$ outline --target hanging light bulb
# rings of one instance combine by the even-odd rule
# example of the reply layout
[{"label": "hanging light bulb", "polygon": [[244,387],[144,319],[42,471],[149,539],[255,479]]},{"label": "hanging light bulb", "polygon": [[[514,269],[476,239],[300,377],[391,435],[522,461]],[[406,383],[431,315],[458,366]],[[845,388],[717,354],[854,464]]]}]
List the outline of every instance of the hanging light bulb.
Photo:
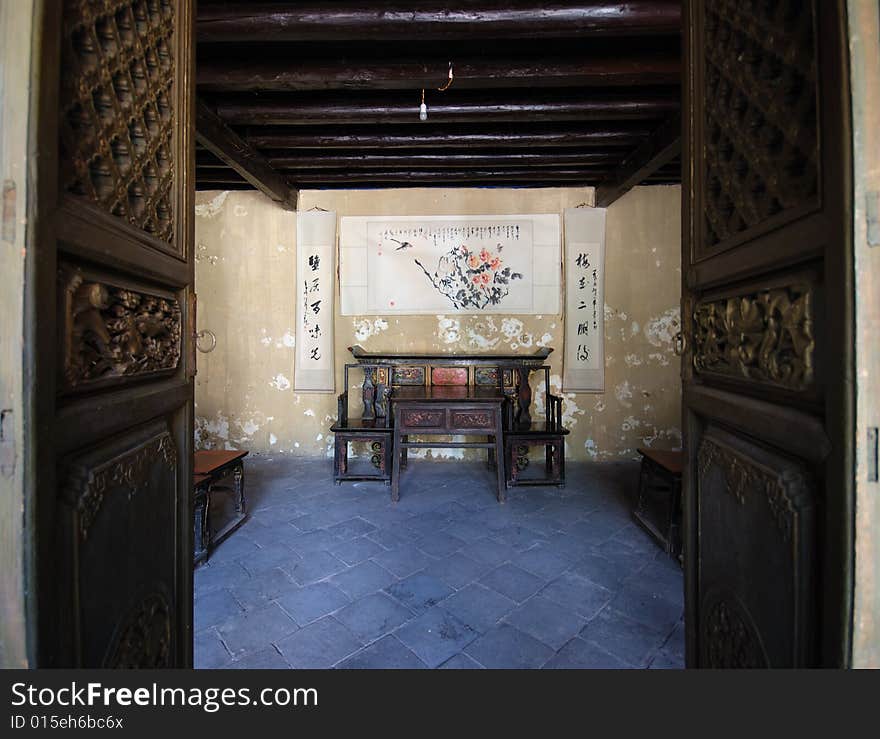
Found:
[{"label": "hanging light bulb", "polygon": [[419,110],[419,117],[420,121],[426,121],[428,116],[426,103],[425,102],[425,91],[426,90],[422,89],[421,94],[421,104]]}]

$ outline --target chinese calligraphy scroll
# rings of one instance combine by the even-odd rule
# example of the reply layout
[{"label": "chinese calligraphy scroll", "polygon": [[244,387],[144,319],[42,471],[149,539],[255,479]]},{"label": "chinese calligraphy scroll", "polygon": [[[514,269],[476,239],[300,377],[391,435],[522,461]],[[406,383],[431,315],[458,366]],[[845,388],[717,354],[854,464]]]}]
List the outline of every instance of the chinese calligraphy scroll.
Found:
[{"label": "chinese calligraphy scroll", "polygon": [[296,349],[294,373],[294,390],[304,392],[335,392],[333,341],[335,265],[336,217],[334,212],[311,211],[297,213],[297,304]]},{"label": "chinese calligraphy scroll", "polygon": [[340,286],[342,315],[420,314],[457,313],[552,314],[560,311],[560,242],[558,215],[528,215],[488,216],[342,217],[341,222],[340,249]]},{"label": "chinese calligraphy scroll", "polygon": [[605,210],[592,208],[567,209],[564,214],[565,244],[565,280],[566,284],[565,341],[563,389],[569,392],[604,392],[604,273],[605,239]]}]

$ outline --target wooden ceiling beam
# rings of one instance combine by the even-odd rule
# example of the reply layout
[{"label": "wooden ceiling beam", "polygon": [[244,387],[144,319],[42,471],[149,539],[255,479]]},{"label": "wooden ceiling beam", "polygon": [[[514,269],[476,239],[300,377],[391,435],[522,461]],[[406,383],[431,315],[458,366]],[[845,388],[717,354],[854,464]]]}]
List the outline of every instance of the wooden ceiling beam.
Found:
[{"label": "wooden ceiling beam", "polygon": [[621,159],[621,150],[598,152],[574,151],[564,149],[560,151],[546,151],[536,152],[524,150],[516,150],[504,152],[478,153],[457,150],[439,153],[407,152],[398,154],[370,153],[337,154],[331,153],[315,156],[269,156],[269,163],[279,171],[311,169],[411,169],[479,167],[546,167],[585,166],[606,165],[610,162],[615,163]]},{"label": "wooden ceiling beam", "polygon": [[[526,93],[489,94],[484,91],[446,92],[429,92],[427,98],[428,120],[435,123],[615,120],[650,118],[663,118],[679,110],[678,90],[665,92],[635,90],[624,94],[595,93],[588,90],[549,90]],[[374,124],[419,124],[419,94],[415,90],[391,95],[380,95],[325,93],[305,93],[286,95],[240,96],[225,96],[216,102],[215,111],[226,124],[238,126],[255,125]]]},{"label": "wooden ceiling beam", "polygon": [[590,1],[541,3],[534,0],[479,0],[451,6],[438,0],[420,0],[404,3],[399,0],[376,0],[366,3],[355,0],[336,0],[328,2],[306,2],[294,4],[244,3],[203,4],[198,9],[196,32],[198,42],[236,41],[397,40],[405,38],[454,40],[474,38],[498,39],[579,37],[603,35],[679,34],[681,26],[681,3],[677,0],[630,0],[626,2]]},{"label": "wooden ceiling beam", "polygon": [[667,120],[647,139],[625,158],[619,167],[597,186],[595,201],[597,207],[608,207],[633,187],[644,181],[681,154],[681,118],[677,115]]},{"label": "wooden ceiling beam", "polygon": [[652,128],[643,123],[628,123],[599,125],[593,124],[561,126],[502,125],[498,126],[437,126],[427,123],[422,126],[365,126],[330,129],[326,127],[284,127],[278,126],[249,128],[242,133],[242,137],[255,148],[287,150],[312,149],[466,149],[485,149],[551,147],[618,147],[631,146],[651,134]]},{"label": "wooden ceiling beam", "polygon": [[226,163],[246,180],[287,210],[297,210],[297,191],[290,186],[285,177],[279,173],[249,144],[243,140],[233,131],[203,101],[198,100],[196,106],[196,138],[206,149]]},{"label": "wooden ceiling beam", "polygon": [[[260,59],[223,57],[200,60],[197,66],[197,85],[201,91],[298,91],[344,89],[350,90],[377,89],[435,89],[448,79],[449,58],[421,60],[370,58],[353,59],[283,58],[266,61]],[[488,57],[453,60],[454,89],[526,87],[530,88],[661,85],[678,84],[681,72],[679,56],[666,53],[644,53],[634,50],[631,54],[615,56],[609,55],[596,56],[515,58],[495,59]]]},{"label": "wooden ceiling beam", "polygon": [[[451,183],[462,181],[478,181],[491,183],[494,179],[515,180],[523,182],[540,181],[551,179],[555,181],[582,181],[588,178],[595,180],[612,169],[607,166],[598,169],[584,168],[497,168],[376,170],[343,170],[327,171],[323,170],[297,171],[297,182],[300,187],[337,183],[348,183],[352,185],[363,183],[419,182],[440,181]],[[221,174],[214,169],[203,175]]]}]

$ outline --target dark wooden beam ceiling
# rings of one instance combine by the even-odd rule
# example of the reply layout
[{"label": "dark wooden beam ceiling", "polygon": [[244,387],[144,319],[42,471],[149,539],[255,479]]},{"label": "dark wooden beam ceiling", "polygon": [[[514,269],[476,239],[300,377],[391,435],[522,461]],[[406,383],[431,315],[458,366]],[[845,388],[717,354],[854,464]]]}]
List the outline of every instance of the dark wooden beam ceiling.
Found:
[{"label": "dark wooden beam ceiling", "polygon": [[196,101],[196,139],[201,145],[226,163],[252,185],[287,209],[295,210],[297,205],[297,193],[282,175],[277,172],[262,156],[236,134],[202,101]]},{"label": "dark wooden beam ceiling", "polygon": [[237,41],[357,41],[361,40],[392,41],[403,38],[457,40],[473,38],[494,39],[581,37],[608,35],[679,34],[681,20],[681,5],[674,0],[631,0],[627,2],[536,2],[532,0],[472,1],[453,4],[430,0],[374,0],[368,3],[356,0],[278,4],[251,2],[227,3],[200,3],[196,30],[198,42]]},{"label": "dark wooden beam ceiling", "polygon": [[[587,1],[538,3],[533,0],[466,0],[451,5],[434,0],[356,2],[352,0],[320,2],[229,2],[199,0],[197,24],[197,90],[201,101],[197,186],[243,188],[252,184],[290,207],[296,198],[291,185],[310,188],[438,186],[507,186],[600,185],[599,196],[609,202],[634,184],[680,182],[680,166],[674,148],[664,147],[661,134],[680,110],[680,3],[676,0]],[[419,121],[420,92],[425,88],[428,122]],[[451,63],[454,75],[448,90],[436,90],[447,82]]]},{"label": "dark wooden beam ceiling", "polygon": [[619,167],[597,186],[595,202],[597,207],[607,207],[635,186],[642,182],[681,154],[681,117],[676,115],[664,122],[653,135],[641,144],[621,162]]}]

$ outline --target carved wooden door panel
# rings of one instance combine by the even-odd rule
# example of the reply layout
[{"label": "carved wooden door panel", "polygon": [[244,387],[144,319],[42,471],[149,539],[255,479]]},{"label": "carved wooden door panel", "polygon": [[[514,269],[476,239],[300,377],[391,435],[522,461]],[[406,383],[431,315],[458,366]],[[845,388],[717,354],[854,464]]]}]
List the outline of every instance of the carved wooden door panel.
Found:
[{"label": "carved wooden door panel", "polygon": [[683,192],[683,324],[686,342],[683,362],[685,447],[689,458],[685,478],[687,664],[700,667],[837,665],[846,662],[849,623],[851,478],[853,473],[851,417],[850,238],[849,232],[850,164],[844,4],[820,0],[693,0],[687,3],[685,42],[685,146],[688,153]]},{"label": "carved wooden door panel", "polygon": [[32,530],[36,547],[34,574],[35,657],[39,666],[130,667],[186,666],[191,664],[192,558],[191,465],[193,397],[192,316],[193,251],[192,160],[192,10],[190,2],[174,0],[66,0],[48,4],[43,20],[42,76],[39,97],[36,283],[31,290],[34,333],[34,442]]}]

